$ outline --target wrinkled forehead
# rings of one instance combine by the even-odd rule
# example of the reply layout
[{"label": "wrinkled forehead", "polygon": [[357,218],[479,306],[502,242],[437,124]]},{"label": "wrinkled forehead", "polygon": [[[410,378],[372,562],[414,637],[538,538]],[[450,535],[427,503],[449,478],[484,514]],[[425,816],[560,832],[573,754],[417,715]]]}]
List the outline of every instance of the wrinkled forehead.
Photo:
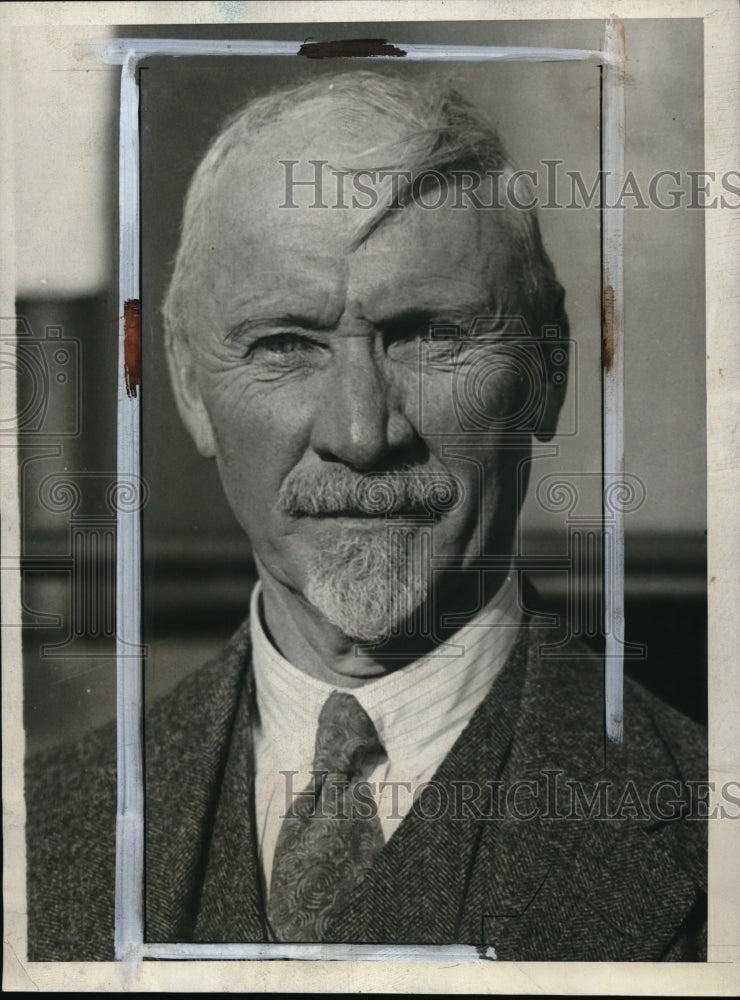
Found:
[{"label": "wrinkled forehead", "polygon": [[502,211],[495,218],[467,202],[455,208],[453,194],[431,211],[412,203],[389,213],[385,209],[392,196],[395,173],[418,158],[419,134],[409,133],[409,124],[376,112],[365,112],[360,122],[340,105],[320,100],[292,109],[277,123],[261,128],[248,143],[235,144],[220,164],[210,184],[205,212],[205,253],[209,272],[208,287],[220,303],[235,299],[236,289],[294,282],[337,283],[336,295],[346,284],[354,260],[361,255],[366,286],[377,272],[378,282],[401,284],[428,272],[434,281],[459,282],[463,278],[481,288],[503,284],[514,289],[512,248]]}]

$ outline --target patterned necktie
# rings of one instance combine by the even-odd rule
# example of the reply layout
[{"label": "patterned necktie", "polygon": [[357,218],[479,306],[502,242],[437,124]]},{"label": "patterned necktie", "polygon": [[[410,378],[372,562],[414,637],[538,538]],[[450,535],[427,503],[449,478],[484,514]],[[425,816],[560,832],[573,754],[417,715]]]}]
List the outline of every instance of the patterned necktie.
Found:
[{"label": "patterned necktie", "polygon": [[344,907],[385,842],[374,802],[369,802],[369,789],[362,797],[355,794],[362,764],[367,755],[382,750],[374,725],[354,696],[336,691],[329,696],[320,713],[315,747],[314,780],[306,790],[296,796],[285,817],[276,843],[268,906],[268,918],[277,940],[293,942],[316,942],[324,940],[330,919]]}]

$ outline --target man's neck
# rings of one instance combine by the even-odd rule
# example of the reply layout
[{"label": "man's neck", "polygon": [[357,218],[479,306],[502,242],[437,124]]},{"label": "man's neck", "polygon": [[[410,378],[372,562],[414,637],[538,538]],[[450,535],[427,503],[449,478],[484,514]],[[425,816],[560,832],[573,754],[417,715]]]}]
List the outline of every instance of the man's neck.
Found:
[{"label": "man's neck", "polygon": [[262,586],[262,622],[269,639],[284,658],[309,675],[339,688],[356,688],[401,668],[430,653],[478,614],[483,606],[490,602],[501,588],[507,574],[502,574],[491,580],[482,596],[467,589],[461,580],[458,585],[436,590],[431,603],[444,610],[445,617],[455,615],[455,625],[444,628],[438,625],[441,615],[431,606],[425,620],[437,623],[427,634],[414,633],[393,638],[374,645],[359,642],[345,635],[315,610],[302,596],[291,590],[259,567]]}]

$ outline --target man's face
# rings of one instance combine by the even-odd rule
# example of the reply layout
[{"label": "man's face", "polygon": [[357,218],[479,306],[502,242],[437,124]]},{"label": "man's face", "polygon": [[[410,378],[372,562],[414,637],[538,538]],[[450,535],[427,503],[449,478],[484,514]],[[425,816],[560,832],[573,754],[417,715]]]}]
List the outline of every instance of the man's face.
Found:
[{"label": "man's face", "polygon": [[[295,190],[296,209],[285,208],[284,175],[277,161],[287,155],[301,160],[294,176],[312,175],[309,157],[342,164],[339,140],[326,136],[319,150],[309,133],[301,150],[300,123],[292,124],[290,154],[283,153],[274,135],[264,142],[272,155],[232,151],[214,189],[207,229],[208,278],[205,295],[211,322],[191,341],[193,378],[205,410],[185,417],[195,432],[203,453],[214,452],[230,504],[251,541],[261,572],[309,602],[346,634],[371,641],[383,635],[387,583],[403,591],[394,617],[399,618],[452,584],[451,568],[473,567],[478,555],[509,553],[520,502],[517,467],[530,451],[526,435],[513,442],[511,418],[526,408],[534,391],[506,343],[485,323],[495,302],[499,313],[516,313],[517,274],[504,227],[470,207],[425,210],[413,204],[392,213],[358,246],[355,238],[369,219],[365,208],[312,208],[313,190]],[[377,479],[385,476],[397,493],[389,511]],[[335,184],[327,174],[324,200],[329,204]],[[485,318],[471,333],[469,324],[477,317]]]}]

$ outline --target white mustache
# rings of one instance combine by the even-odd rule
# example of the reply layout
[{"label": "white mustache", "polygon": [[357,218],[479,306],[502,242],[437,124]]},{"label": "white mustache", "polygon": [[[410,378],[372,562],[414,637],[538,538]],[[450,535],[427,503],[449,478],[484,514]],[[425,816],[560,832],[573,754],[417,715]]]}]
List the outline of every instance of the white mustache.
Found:
[{"label": "white mustache", "polygon": [[345,467],[339,465],[313,472],[296,468],[286,477],[279,491],[278,502],[283,512],[294,517],[343,516],[369,517],[390,516],[437,517],[457,507],[464,498],[464,487],[459,479],[446,471],[425,472],[414,466],[405,466],[390,470],[358,476]]}]

